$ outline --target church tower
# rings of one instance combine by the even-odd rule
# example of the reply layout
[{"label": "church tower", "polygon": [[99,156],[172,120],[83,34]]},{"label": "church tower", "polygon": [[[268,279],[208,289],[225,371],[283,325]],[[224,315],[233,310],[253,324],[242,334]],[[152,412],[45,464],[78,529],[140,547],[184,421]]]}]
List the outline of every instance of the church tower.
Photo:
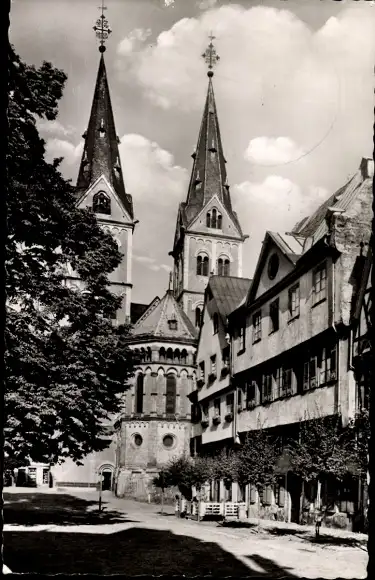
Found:
[{"label": "church tower", "polygon": [[199,327],[203,308],[204,292],[211,274],[222,276],[242,277],[242,250],[244,241],[248,236],[243,234],[238,218],[232,207],[226,169],[226,162],[223,151],[213,87],[213,67],[219,58],[212,42],[214,37],[210,35],[210,43],[203,56],[208,66],[208,89],[196,149],[192,156],[193,164],[186,202],[180,204],[177,219],[173,249],[170,253],[174,259],[173,282],[173,290],[175,298],[195,327]]},{"label": "church tower", "polygon": [[99,66],[91,111],[87,130],[83,136],[85,142],[76,186],[78,206],[82,208],[91,208],[102,228],[113,236],[116,241],[123,256],[122,261],[115,271],[110,274],[109,279],[111,292],[122,297],[122,306],[117,312],[116,323],[121,324],[129,321],[130,317],[132,278],[132,236],[136,222],[134,219],[132,197],[126,192],[121,165],[118,146],[120,142],[116,132],[113,112],[111,102],[104,56],[106,48],[104,44],[111,31],[104,15],[104,7],[102,7],[102,13],[94,28],[97,36],[100,40],[99,52],[100,56]]}]

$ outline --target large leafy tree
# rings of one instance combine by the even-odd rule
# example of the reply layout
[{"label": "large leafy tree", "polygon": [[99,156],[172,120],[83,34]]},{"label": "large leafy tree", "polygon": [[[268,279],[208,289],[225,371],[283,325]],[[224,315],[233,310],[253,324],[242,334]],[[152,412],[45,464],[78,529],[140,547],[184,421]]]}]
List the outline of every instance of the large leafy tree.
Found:
[{"label": "large leafy tree", "polygon": [[[119,307],[121,301],[108,290],[108,275],[120,264],[121,256],[113,239],[102,231],[92,213],[77,208],[73,187],[63,178],[58,169],[61,158],[51,164],[44,161],[45,144],[39,135],[36,122],[38,118],[55,119],[66,79],[65,74],[45,61],[40,68],[24,64],[13,48],[9,46],[9,104],[8,109],[9,139],[7,155],[7,220],[6,271],[7,314],[5,334],[6,389],[5,394],[5,453],[11,465],[27,460],[56,462],[68,456],[79,462],[87,453],[104,449],[109,443],[103,424],[114,413],[119,412],[119,400],[132,373],[131,353],[124,343],[129,329],[125,326],[114,327],[110,319]],[[68,263],[79,276],[85,292],[64,283]]]},{"label": "large leafy tree", "polygon": [[277,443],[264,429],[260,428],[248,433],[244,443],[238,452],[234,455],[232,469],[234,475],[234,479],[243,485],[251,484],[257,487],[258,489],[264,486],[271,485],[275,482],[277,475],[277,462],[279,454]]}]

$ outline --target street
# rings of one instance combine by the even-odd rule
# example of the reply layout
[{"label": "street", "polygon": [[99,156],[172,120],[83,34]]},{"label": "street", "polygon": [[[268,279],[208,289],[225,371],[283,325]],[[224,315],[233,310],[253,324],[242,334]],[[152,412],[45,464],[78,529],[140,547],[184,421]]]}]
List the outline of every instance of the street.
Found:
[{"label": "street", "polygon": [[366,546],[367,537],[363,535],[323,529],[320,543],[316,545],[312,530],[302,526],[293,529],[271,522],[260,528],[255,524],[234,522],[227,527],[214,522],[200,522],[177,519],[172,506],[166,506],[162,515],[159,506],[117,498],[106,492],[103,498],[104,512],[98,514],[98,494],[94,491],[64,490],[64,491],[13,488],[4,490],[4,562],[13,573],[72,574],[82,573],[139,575],[182,574],[189,576],[255,576],[267,578],[285,577],[290,578],[366,578],[367,555]]}]

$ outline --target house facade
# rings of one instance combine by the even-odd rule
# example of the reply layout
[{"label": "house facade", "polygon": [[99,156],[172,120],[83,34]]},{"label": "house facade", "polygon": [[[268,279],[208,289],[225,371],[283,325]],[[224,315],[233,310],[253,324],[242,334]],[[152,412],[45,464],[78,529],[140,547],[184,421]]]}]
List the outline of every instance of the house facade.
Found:
[{"label": "house facade", "polygon": [[[232,339],[232,365],[233,381],[239,393],[237,429],[240,436],[260,428],[269,430],[282,441],[298,436],[300,423],[309,419],[338,416],[344,428],[356,413],[358,402],[358,385],[351,360],[350,344],[355,281],[354,275],[360,244],[368,244],[370,239],[373,167],[373,160],[363,159],[358,171],[348,183],[319,207],[315,213],[301,222],[286,236],[267,231],[249,293],[244,304],[229,315],[229,326]],[[329,482],[321,482],[320,490],[306,491],[301,502],[302,482],[291,473],[286,465],[280,476],[279,485],[263,494],[260,503],[256,490],[251,490],[250,513],[259,513],[259,503],[265,516],[271,512],[292,521],[306,520],[320,501],[330,506],[330,521],[337,519],[346,520],[346,525],[351,526],[353,505],[358,499],[355,485],[346,490],[329,489]]]}]

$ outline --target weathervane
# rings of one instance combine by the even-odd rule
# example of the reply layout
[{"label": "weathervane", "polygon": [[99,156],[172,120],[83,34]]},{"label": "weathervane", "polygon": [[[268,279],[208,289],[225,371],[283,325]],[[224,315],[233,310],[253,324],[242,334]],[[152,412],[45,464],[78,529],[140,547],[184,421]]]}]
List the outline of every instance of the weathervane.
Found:
[{"label": "weathervane", "polygon": [[104,4],[104,0],[102,0],[102,5],[97,9],[101,10],[101,16],[97,19],[96,24],[93,28],[96,33],[96,37],[99,38],[100,42],[99,50],[102,54],[106,49],[105,45],[105,41],[108,39],[109,35],[112,31],[109,26],[108,21],[105,17],[104,12],[108,8]]},{"label": "weathervane", "polygon": [[220,58],[217,54],[216,50],[212,42],[216,37],[212,35],[212,31],[209,36],[210,42],[206,50],[202,55],[203,59],[204,58],[209,70],[208,70],[207,74],[210,78],[214,74],[212,70],[215,65]]}]

